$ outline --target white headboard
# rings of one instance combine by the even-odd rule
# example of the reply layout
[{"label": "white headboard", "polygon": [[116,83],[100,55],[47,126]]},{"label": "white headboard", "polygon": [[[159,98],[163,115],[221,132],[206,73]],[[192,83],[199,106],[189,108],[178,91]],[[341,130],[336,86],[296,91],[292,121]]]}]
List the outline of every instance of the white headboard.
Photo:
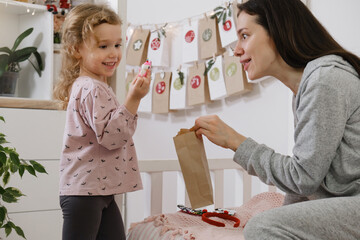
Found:
[{"label": "white headboard", "polygon": [[[118,202],[125,222],[126,229],[129,229],[130,223],[141,221],[148,216],[163,213],[168,213],[177,211],[177,204],[183,204],[186,206],[191,206],[186,192],[180,166],[178,160],[144,160],[139,162],[139,167],[141,172],[144,189],[140,191],[124,194],[117,197]],[[214,194],[214,208],[239,206],[250,199],[254,195],[253,190],[252,177],[246,173],[244,169],[242,168],[231,159],[208,159],[209,167],[213,184]],[[276,188],[273,186],[268,186],[262,190],[275,192]]]}]

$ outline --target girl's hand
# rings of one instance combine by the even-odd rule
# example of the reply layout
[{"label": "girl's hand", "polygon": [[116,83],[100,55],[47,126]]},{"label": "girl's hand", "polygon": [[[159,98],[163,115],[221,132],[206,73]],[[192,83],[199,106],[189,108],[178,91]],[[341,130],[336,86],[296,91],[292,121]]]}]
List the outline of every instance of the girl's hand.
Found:
[{"label": "girl's hand", "polygon": [[143,98],[149,91],[150,84],[151,78],[151,70],[147,70],[146,75],[145,77],[141,77],[137,75],[132,82],[131,82],[129,87],[128,96],[134,100],[139,100]]},{"label": "girl's hand", "polygon": [[195,120],[195,125],[190,130],[194,130],[198,138],[201,138],[203,134],[213,143],[224,148],[229,148],[235,151],[242,142],[246,140],[246,137],[238,133],[233,129],[222,121],[217,115],[211,115],[207,116],[202,116]]}]

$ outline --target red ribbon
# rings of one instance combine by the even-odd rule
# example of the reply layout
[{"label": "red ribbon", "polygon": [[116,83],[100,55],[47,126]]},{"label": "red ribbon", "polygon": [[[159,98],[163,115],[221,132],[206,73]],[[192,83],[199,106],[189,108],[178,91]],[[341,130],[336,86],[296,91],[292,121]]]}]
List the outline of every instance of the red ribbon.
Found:
[{"label": "red ribbon", "polygon": [[225,227],[225,224],[220,222],[209,219],[209,217],[216,217],[233,221],[235,222],[234,227],[238,227],[240,224],[240,220],[237,218],[233,216],[227,214],[221,213],[212,212],[202,213],[202,220],[212,225],[214,225],[220,227]]}]

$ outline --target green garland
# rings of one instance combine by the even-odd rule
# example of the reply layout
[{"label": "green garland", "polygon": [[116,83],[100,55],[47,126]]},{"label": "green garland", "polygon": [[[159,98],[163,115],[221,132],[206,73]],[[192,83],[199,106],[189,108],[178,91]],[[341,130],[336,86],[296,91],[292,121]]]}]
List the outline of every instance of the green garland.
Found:
[{"label": "green garland", "polygon": [[218,24],[221,20],[223,25],[225,24],[227,16],[230,17],[231,17],[232,13],[231,6],[233,5],[230,3],[228,3],[226,7],[220,6],[216,7],[214,10],[215,13],[211,16],[211,20],[212,19],[216,18]]}]

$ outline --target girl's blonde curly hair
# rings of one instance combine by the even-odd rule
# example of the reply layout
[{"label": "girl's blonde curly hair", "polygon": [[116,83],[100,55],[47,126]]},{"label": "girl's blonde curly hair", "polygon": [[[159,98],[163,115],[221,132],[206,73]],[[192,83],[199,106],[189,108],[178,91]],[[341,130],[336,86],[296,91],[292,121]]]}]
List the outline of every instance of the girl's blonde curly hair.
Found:
[{"label": "girl's blonde curly hair", "polygon": [[62,36],[61,40],[62,46],[61,50],[62,62],[60,73],[59,80],[54,89],[53,96],[55,100],[60,100],[61,109],[66,109],[69,101],[69,97],[71,89],[73,83],[79,75],[80,69],[80,61],[75,57],[76,49],[82,43],[93,33],[95,27],[101,24],[106,23],[114,25],[121,25],[122,23],[120,18],[108,5],[85,3],[85,4],[81,4],[73,8],[66,17],[62,27],[61,36]]}]

